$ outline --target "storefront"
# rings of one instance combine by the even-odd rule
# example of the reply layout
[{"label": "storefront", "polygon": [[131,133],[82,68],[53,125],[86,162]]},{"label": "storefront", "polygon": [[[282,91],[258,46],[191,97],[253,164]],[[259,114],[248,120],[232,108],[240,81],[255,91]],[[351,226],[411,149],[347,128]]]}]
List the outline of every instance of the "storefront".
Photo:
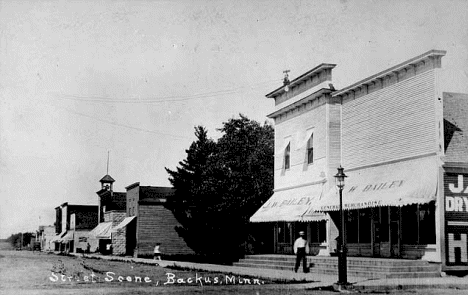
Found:
[{"label": "storefront", "polygon": [[448,168],[444,176],[445,206],[445,235],[446,243],[445,248],[446,270],[466,270],[468,266],[468,168],[460,169]]},{"label": "storefront", "polygon": [[311,212],[310,207],[323,197],[324,182],[319,182],[311,185],[307,185],[280,190],[275,191],[273,195],[250,219],[251,222],[268,224],[266,230],[272,235],[268,238],[273,242],[270,248],[270,253],[279,254],[293,254],[293,245],[298,236],[298,231],[305,231],[310,246],[314,255],[327,250],[326,237],[326,233],[328,216],[324,213]]},{"label": "storefront", "polygon": [[104,254],[109,254],[110,250],[109,245],[112,245],[111,234],[112,226],[112,222],[101,222],[89,233],[90,251],[93,252],[98,252]]},{"label": "storefront", "polygon": [[[431,256],[431,252],[435,254],[437,248],[436,225],[436,205],[439,167],[435,155],[361,169],[347,171],[346,185],[343,191],[343,204],[346,230],[345,237],[349,256],[384,257],[419,259]],[[337,190],[333,188],[317,205],[317,209],[329,213],[333,222],[339,225],[339,198]]]}]

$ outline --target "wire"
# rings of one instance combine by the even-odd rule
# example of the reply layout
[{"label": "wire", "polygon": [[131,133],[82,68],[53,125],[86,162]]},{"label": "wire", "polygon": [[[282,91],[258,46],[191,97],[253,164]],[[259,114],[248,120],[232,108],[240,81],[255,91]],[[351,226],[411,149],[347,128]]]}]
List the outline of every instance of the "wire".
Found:
[{"label": "wire", "polygon": [[167,133],[165,133],[158,131],[150,130],[142,128],[135,127],[127,125],[114,122],[101,119],[88,115],[74,111],[69,109],[56,106],[55,107],[66,111],[73,114],[89,118],[98,121],[112,125],[126,128],[140,131],[164,136],[168,136],[183,139],[192,139],[192,138],[184,136]]},{"label": "wire", "polygon": [[173,102],[186,101],[194,99],[200,99],[216,97],[218,96],[239,93],[238,89],[248,88],[252,88],[253,85],[261,85],[274,82],[278,82],[280,80],[271,80],[253,84],[250,86],[244,86],[231,89],[222,90],[203,93],[189,95],[171,96],[166,96],[157,98],[149,99],[116,99],[104,97],[94,96],[81,96],[69,94],[55,93],[56,96],[60,96],[59,99],[79,101],[90,102],[118,103],[133,103],[137,104],[144,103],[154,103]]}]

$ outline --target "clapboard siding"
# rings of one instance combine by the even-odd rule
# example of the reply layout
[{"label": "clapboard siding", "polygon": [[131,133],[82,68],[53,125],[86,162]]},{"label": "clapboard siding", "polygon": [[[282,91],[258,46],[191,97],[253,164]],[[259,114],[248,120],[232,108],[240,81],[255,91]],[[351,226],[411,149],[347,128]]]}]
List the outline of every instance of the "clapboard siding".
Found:
[{"label": "clapboard siding", "polygon": [[[324,104],[313,109],[297,111],[301,115],[293,116],[287,120],[283,121],[275,126],[275,188],[280,188],[303,184],[309,182],[322,179],[323,177],[319,177],[323,171],[325,174],[326,160],[326,150],[327,146],[326,137],[326,105]],[[310,165],[307,164],[307,145],[304,145],[307,130],[313,128],[314,140],[314,163]],[[291,150],[290,169],[285,171],[283,167],[285,138],[290,138]]]},{"label": "clapboard siding", "polygon": [[138,251],[139,255],[152,254],[156,243],[161,243],[160,249],[162,253],[168,255],[193,254],[193,252],[179,236],[175,230],[175,226],[179,225],[172,212],[161,205],[143,205],[139,204],[138,225]]},{"label": "clapboard siding", "polygon": [[418,75],[355,99],[347,99],[343,102],[342,113],[342,143],[343,165],[348,169],[409,157],[425,154],[437,151],[436,124],[436,94],[434,69]]},{"label": "clapboard siding", "polygon": [[337,103],[335,104],[331,104],[327,107],[329,108],[328,115],[328,148],[327,146],[328,153],[327,157],[328,163],[328,172],[327,174],[329,182],[334,183],[332,179],[337,170],[336,170],[341,164],[341,105]]}]

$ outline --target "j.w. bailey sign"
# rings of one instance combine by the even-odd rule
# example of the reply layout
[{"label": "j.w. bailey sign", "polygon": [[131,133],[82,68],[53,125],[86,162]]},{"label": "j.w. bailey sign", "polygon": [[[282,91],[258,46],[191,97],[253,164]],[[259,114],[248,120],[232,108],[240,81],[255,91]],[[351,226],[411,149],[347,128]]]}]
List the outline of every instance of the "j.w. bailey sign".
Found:
[{"label": "j.w. bailey sign", "polygon": [[444,176],[445,198],[446,243],[446,260],[448,266],[468,265],[468,198],[468,174],[456,174],[446,173]]},{"label": "j.w. bailey sign", "polygon": [[388,189],[397,188],[403,186],[404,182],[403,180],[395,180],[393,181],[377,183],[373,183],[357,186],[351,186],[347,191],[347,193],[358,192],[370,192]]}]

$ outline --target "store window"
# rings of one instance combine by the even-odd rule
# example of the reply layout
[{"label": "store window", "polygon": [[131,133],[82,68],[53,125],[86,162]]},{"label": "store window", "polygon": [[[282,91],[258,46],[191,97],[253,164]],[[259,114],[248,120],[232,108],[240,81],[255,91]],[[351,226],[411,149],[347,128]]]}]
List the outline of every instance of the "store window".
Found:
[{"label": "store window", "polygon": [[291,223],[283,222],[279,222],[278,225],[278,242],[281,243],[289,243],[290,241],[291,227]]},{"label": "store window", "polygon": [[402,217],[402,242],[405,244],[418,244],[418,220],[417,205],[410,205],[408,206],[404,206],[401,211]]},{"label": "store window", "polygon": [[350,211],[345,211],[346,215],[345,220],[346,220],[345,225],[346,223],[346,239],[348,243],[358,243],[359,239],[358,240],[359,234],[359,214],[358,210],[348,210]]},{"label": "store window", "polygon": [[380,241],[383,242],[388,242],[389,240],[389,207],[380,207]]},{"label": "store window", "polygon": [[402,242],[406,244],[436,244],[435,215],[435,202],[431,202],[427,204],[404,206],[401,211],[402,216]]},{"label": "store window", "polygon": [[371,231],[372,213],[370,208],[365,208],[367,209],[361,209],[357,212],[359,212],[359,243],[371,243]]},{"label": "store window", "polygon": [[435,219],[435,201],[428,204],[424,204],[419,206],[419,221],[420,235],[419,244],[436,244]]},{"label": "store window", "polygon": [[320,221],[318,222],[314,222],[310,223],[311,232],[310,241],[312,243],[322,243],[326,241],[326,221]]}]

